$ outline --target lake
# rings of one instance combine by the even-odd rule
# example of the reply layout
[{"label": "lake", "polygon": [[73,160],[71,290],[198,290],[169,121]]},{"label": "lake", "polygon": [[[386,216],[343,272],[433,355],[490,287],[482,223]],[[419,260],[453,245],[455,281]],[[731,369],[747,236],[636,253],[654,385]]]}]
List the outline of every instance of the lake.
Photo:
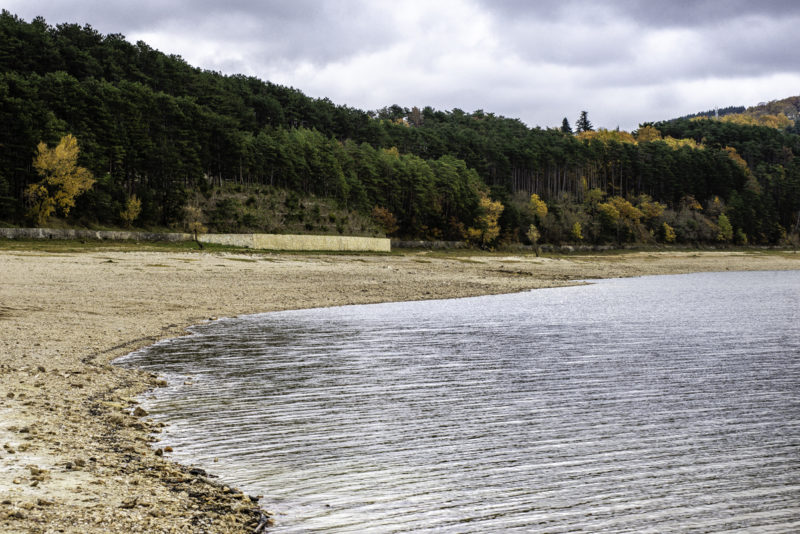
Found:
[{"label": "lake", "polygon": [[262,505],[277,514],[273,533],[320,532],[800,532],[800,271],[715,273],[604,280],[585,285],[498,296],[290,311],[226,319],[192,328],[193,335],[163,342],[125,357],[121,364],[150,370],[168,378],[169,386],[149,394],[143,402],[153,418],[168,424],[159,446],[173,446],[173,459],[205,468],[250,494],[263,496]]}]

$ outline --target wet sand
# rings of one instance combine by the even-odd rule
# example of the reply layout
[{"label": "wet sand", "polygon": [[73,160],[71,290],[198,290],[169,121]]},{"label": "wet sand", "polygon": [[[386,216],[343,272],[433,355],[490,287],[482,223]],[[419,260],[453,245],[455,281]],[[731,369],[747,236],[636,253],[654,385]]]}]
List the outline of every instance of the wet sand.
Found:
[{"label": "wet sand", "polygon": [[574,280],[708,271],[800,269],[800,254],[737,252],[647,252],[538,258],[532,256],[410,253],[402,255],[303,255],[166,252],[130,252],[91,248],[58,253],[20,250],[0,250],[0,531],[9,533],[50,532],[252,532],[270,505],[268,494],[259,500],[214,483],[213,475],[169,462],[169,451],[163,454],[149,446],[159,428],[137,409],[136,395],[161,383],[158,377],[110,365],[113,359],[162,338],[183,335],[187,326],[221,317],[278,310],[363,303],[460,297],[512,292],[573,284]]}]

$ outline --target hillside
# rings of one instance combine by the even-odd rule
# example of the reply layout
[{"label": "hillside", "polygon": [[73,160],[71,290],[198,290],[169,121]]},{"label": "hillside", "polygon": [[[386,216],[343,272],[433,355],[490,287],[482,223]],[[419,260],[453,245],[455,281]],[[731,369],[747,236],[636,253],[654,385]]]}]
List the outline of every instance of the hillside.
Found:
[{"label": "hillside", "polygon": [[[0,16],[0,211],[0,223],[19,225],[35,222],[35,205],[58,194],[52,182],[34,195],[31,185],[43,181],[33,164],[40,141],[53,148],[66,134],[73,134],[81,147],[78,163],[93,174],[95,182],[66,209],[56,205],[52,212],[63,224],[90,226],[185,227],[200,224],[212,231],[322,232],[372,235],[382,232],[397,236],[432,239],[467,239],[483,247],[515,242],[588,243],[663,242],[706,243],[781,243],[796,233],[800,211],[800,167],[793,155],[800,153],[796,121],[780,129],[733,121],[679,119],[640,128],[640,132],[583,132],[530,128],[520,121],[486,112],[391,106],[375,111],[360,110],[305,96],[301,91],[244,76],[226,76],[193,67],[177,56],[166,55],[141,42],[132,44],[119,34],[102,35],[90,27],[71,24],[48,25],[42,18],[27,22],[4,10]],[[799,97],[764,105],[762,115],[790,114]]]}]

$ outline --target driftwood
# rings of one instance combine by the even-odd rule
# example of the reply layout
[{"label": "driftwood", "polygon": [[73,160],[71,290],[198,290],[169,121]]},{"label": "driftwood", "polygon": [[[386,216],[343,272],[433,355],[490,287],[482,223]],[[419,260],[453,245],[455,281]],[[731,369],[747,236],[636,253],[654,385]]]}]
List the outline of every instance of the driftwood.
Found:
[{"label": "driftwood", "polygon": [[260,534],[266,532],[266,528],[274,525],[274,520],[268,515],[261,511],[259,511],[260,515],[259,521],[252,534]]}]

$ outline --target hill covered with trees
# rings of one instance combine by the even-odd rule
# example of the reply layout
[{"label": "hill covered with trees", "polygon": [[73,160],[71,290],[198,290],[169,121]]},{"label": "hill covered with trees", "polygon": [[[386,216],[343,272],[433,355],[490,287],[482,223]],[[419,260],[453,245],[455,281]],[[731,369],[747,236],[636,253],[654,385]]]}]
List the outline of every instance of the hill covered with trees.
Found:
[{"label": "hill covered with trees", "polygon": [[[193,67],[177,56],[166,55],[141,42],[132,44],[119,34],[102,35],[90,27],[73,24],[48,25],[42,18],[27,22],[4,10],[0,19],[0,223],[19,225],[43,222],[35,206],[52,199],[54,214],[70,225],[94,226],[181,227],[204,225],[212,231],[247,231],[375,234],[431,239],[468,239],[483,247],[507,243],[727,242],[777,244],[797,233],[800,220],[800,145],[796,116],[784,101],[765,104],[763,112],[727,114],[718,120],[701,116],[641,126],[635,133],[594,129],[583,112],[573,132],[566,118],[559,129],[530,128],[520,121],[487,112],[392,106],[370,112],[307,97],[301,91],[246,76],[227,76]],[[74,167],[89,170],[93,181],[87,191],[79,190],[66,211],[56,199],[68,181],[59,181],[35,162],[70,134],[81,149]]]}]

